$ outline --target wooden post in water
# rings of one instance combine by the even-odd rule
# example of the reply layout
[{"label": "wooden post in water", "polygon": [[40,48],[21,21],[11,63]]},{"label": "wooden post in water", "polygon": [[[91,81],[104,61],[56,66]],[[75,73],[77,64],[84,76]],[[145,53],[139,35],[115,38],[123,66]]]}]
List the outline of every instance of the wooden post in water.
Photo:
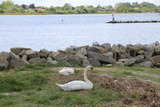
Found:
[{"label": "wooden post in water", "polygon": [[112,21],[114,22],[115,21],[114,14],[114,10],[112,13]]}]

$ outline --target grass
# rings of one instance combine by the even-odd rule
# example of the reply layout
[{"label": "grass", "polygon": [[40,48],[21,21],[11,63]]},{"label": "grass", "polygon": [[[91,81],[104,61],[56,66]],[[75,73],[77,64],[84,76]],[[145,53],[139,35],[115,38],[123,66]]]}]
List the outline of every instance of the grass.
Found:
[{"label": "grass", "polygon": [[[55,79],[58,75],[57,71],[51,70],[50,69],[50,68],[55,66],[53,66],[49,64],[40,64],[36,65],[28,65],[24,68],[14,70],[2,71],[4,75],[0,75],[0,106],[9,107],[7,106],[17,107],[21,107],[28,106],[26,107],[35,106],[41,106],[46,107],[50,106],[61,107],[75,107],[79,106],[94,107],[101,107],[101,104],[105,103],[106,104],[110,102],[115,102],[124,98],[124,96],[122,92],[110,90],[111,89],[104,89],[94,83],[94,89],[88,91],[86,90],[70,92],[65,92],[55,85],[56,81],[56,79]],[[160,83],[160,79],[159,78],[155,78],[149,75],[160,75],[160,70],[158,69],[139,67],[132,68],[126,67],[110,67],[108,68],[113,68],[118,70],[106,71],[95,71],[94,73],[98,74],[99,73],[104,73],[108,75],[119,77],[128,78],[140,78],[144,80],[148,80]],[[139,94],[134,92],[129,95],[131,99],[136,99],[138,95]],[[80,70],[76,70],[75,73],[82,73],[82,71]],[[144,73],[147,75],[139,75],[139,73]],[[101,67],[104,68],[106,67]]]}]

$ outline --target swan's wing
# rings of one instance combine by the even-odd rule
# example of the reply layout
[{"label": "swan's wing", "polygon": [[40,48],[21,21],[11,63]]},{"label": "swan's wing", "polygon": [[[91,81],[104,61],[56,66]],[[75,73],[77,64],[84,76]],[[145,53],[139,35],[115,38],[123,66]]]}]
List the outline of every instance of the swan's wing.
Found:
[{"label": "swan's wing", "polygon": [[82,81],[71,81],[71,82],[64,84],[63,83],[63,87],[64,91],[71,91],[75,90],[88,89],[88,84],[86,82]]}]

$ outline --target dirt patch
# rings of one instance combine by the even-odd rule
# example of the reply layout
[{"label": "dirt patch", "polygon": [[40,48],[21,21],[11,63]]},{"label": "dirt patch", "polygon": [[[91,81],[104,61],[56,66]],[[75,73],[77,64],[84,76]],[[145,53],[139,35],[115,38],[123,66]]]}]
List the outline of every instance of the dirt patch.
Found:
[{"label": "dirt patch", "polygon": [[[89,72],[88,77],[94,84],[100,85],[98,86],[105,89],[110,89],[114,91],[117,91],[122,93],[124,97],[122,100],[119,100],[119,103],[125,105],[134,105],[142,107],[160,107],[160,94],[159,92],[160,88],[160,84],[154,84],[155,83],[140,80],[138,79],[131,79],[116,77],[112,77],[107,75],[101,74],[96,74],[98,73],[92,74],[94,73],[90,73]],[[56,77],[56,81],[59,83],[66,83],[73,80],[83,80],[83,74],[79,73],[76,74],[78,75],[62,76],[58,76]],[[159,86],[157,87],[156,85],[157,85]]]}]

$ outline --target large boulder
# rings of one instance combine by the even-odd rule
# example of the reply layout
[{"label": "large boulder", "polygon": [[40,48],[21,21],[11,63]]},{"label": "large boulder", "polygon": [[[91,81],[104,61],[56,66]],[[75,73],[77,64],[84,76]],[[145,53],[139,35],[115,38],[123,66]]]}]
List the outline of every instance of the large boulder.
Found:
[{"label": "large boulder", "polygon": [[88,51],[88,57],[91,58],[96,59],[101,62],[112,64],[112,63],[116,63],[116,60],[109,56],[108,56],[98,53],[90,51]]},{"label": "large boulder", "polygon": [[38,56],[36,52],[32,50],[27,50],[25,54],[26,54],[26,55],[29,59],[34,58]]},{"label": "large boulder", "polygon": [[160,45],[159,45],[155,47],[155,54],[160,55]]},{"label": "large boulder", "polygon": [[20,57],[12,52],[10,52],[9,55],[10,60],[19,60],[20,58]]},{"label": "large boulder", "polygon": [[86,67],[86,66],[91,65],[93,65],[86,59],[84,59],[82,63],[82,65]]},{"label": "large boulder", "polygon": [[109,43],[105,43],[99,46],[103,48],[108,52],[112,51],[111,45]]},{"label": "large boulder", "polygon": [[29,64],[36,64],[45,62],[45,60],[37,57],[35,58],[33,58],[28,61]]},{"label": "large boulder", "polygon": [[135,59],[133,58],[129,58],[131,59],[127,59],[124,63],[125,66],[131,66],[135,64]]},{"label": "large boulder", "polygon": [[82,55],[87,55],[87,50],[85,48],[81,48],[78,52],[79,53],[84,54]]},{"label": "large boulder", "polygon": [[155,64],[160,63],[160,55],[156,56],[155,56],[151,58],[151,61]]},{"label": "large boulder", "polygon": [[58,62],[54,60],[50,57],[48,57],[47,60],[47,62],[53,64],[53,65],[57,65],[58,63]]},{"label": "large boulder", "polygon": [[91,51],[99,53],[106,53],[107,52],[104,48],[95,46],[92,46],[88,48],[87,51]]},{"label": "large boulder", "polygon": [[67,53],[64,51],[58,51],[58,52],[54,54],[55,55],[51,57],[59,63],[67,63],[68,57]]},{"label": "large boulder", "polygon": [[155,46],[151,45],[144,45],[143,48],[146,53],[151,56],[153,55],[155,50]]},{"label": "large boulder", "polygon": [[1,52],[0,55],[0,69],[3,68],[8,68],[8,64],[9,54],[8,52]]},{"label": "large boulder", "polygon": [[124,46],[120,44],[116,45],[113,45],[112,48],[113,51],[119,53],[126,53],[127,48]]},{"label": "large boulder", "polygon": [[92,42],[92,46],[99,46],[99,43],[98,42],[94,42],[93,44]]},{"label": "large boulder", "polygon": [[139,63],[144,61],[145,56],[143,55],[139,55],[135,57],[132,58],[135,59],[135,63]]},{"label": "large boulder", "polygon": [[53,59],[54,59],[54,55],[58,53],[56,52],[50,51],[49,55],[47,56],[50,57]]},{"label": "large boulder", "polygon": [[43,49],[39,51],[39,54],[40,58],[47,58],[50,52],[48,50],[44,49]]},{"label": "large boulder", "polygon": [[137,52],[141,50],[143,50],[143,46],[140,44],[136,44],[138,45],[135,45],[129,48],[131,50],[135,50]]},{"label": "large boulder", "polygon": [[9,64],[11,68],[18,68],[23,67],[27,64],[29,63],[25,60],[21,59],[14,59],[9,61],[11,62]]},{"label": "large boulder", "polygon": [[94,66],[101,66],[101,64],[97,59],[89,58],[89,62]]},{"label": "large boulder", "polygon": [[18,47],[14,47],[10,49],[11,51],[12,52],[17,55],[22,51],[25,50],[32,50],[29,48]]},{"label": "large boulder", "polygon": [[135,65],[138,66],[150,67],[154,67],[154,64],[150,61],[144,61],[146,62],[142,62]]},{"label": "large boulder", "polygon": [[82,54],[78,53],[74,55],[70,55],[68,59],[68,62],[74,64],[72,63],[78,64],[82,64],[83,60],[87,59],[87,57]]},{"label": "large boulder", "polygon": [[160,68],[160,63],[156,63],[155,66],[158,68]]},{"label": "large boulder", "polygon": [[108,56],[113,57],[113,52],[106,52],[108,53],[104,53],[102,54]]}]

